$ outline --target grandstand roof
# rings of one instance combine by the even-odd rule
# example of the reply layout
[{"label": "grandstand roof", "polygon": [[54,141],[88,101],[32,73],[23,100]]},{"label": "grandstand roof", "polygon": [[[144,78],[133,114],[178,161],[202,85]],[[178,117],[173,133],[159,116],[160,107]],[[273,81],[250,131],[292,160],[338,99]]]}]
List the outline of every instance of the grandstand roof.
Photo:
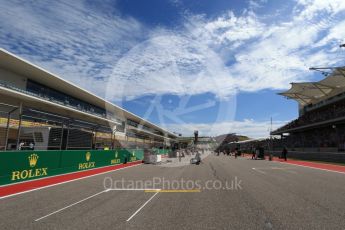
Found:
[{"label": "grandstand roof", "polygon": [[237,144],[241,144],[253,142],[259,141],[263,141],[268,139],[269,137],[265,138],[261,138],[251,139],[240,141],[235,141],[227,143],[229,144],[235,144],[233,143]]},{"label": "grandstand roof", "polygon": [[316,82],[291,83],[291,88],[288,90],[279,94],[295,100],[299,102],[302,106],[316,103],[343,92],[345,91],[345,67],[335,67],[332,71],[326,78],[320,81]]}]

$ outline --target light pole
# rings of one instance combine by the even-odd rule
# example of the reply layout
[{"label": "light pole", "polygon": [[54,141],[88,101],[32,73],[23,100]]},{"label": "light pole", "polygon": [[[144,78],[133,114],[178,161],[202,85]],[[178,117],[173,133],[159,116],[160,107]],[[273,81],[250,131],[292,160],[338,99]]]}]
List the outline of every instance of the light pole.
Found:
[{"label": "light pole", "polygon": [[270,151],[269,156],[269,161],[272,161],[273,143],[272,136],[271,132],[272,134],[272,129],[273,123],[272,118],[271,116],[270,123],[270,138],[269,153]]},{"label": "light pole", "polygon": [[112,130],[112,137],[111,135],[112,141],[111,140],[112,145],[112,149],[115,149],[116,136],[117,126],[115,125]]}]

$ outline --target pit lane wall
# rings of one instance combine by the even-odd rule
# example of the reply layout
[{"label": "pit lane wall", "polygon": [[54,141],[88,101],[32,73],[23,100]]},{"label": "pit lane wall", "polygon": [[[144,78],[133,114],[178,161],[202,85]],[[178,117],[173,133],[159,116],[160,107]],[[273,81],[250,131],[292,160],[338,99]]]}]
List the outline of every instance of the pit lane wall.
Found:
[{"label": "pit lane wall", "polygon": [[106,166],[121,164],[128,162],[133,162],[143,160],[144,156],[144,150],[136,149],[117,149],[113,150],[84,150],[40,151],[8,151],[0,152],[0,186],[19,182],[42,178],[57,175],[91,169]]},{"label": "pit lane wall", "polygon": [[[326,162],[333,163],[338,163],[345,164],[345,153],[343,152],[312,152],[292,151],[288,151],[287,157],[290,158],[301,160]],[[281,156],[281,151],[273,151],[273,155],[277,157]]]}]

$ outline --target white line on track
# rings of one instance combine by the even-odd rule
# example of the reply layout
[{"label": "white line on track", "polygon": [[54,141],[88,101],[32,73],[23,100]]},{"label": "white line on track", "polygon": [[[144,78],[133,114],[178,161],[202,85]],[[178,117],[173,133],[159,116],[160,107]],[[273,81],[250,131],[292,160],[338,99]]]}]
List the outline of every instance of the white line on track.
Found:
[{"label": "white line on track", "polygon": [[65,207],[48,214],[35,220],[36,222],[48,217],[55,214],[60,212],[73,206],[83,202],[92,198],[101,194],[105,192],[108,192],[108,190],[104,190],[102,191],[97,193],[81,200],[72,204],[69,205]]},{"label": "white line on track", "polygon": [[127,221],[128,221],[132,218],[155,196],[161,189],[142,188],[138,189],[134,189],[118,188],[119,189],[113,188],[115,189],[106,189],[81,200],[71,204],[60,209],[50,213],[35,220],[36,222],[41,220],[50,216],[58,213],[71,207],[81,203],[94,197],[106,192],[113,191],[143,191],[148,190],[153,191],[151,190],[156,190],[157,192],[136,211]]},{"label": "white line on track", "polygon": [[[116,169],[109,171],[104,172],[91,175],[75,179],[61,182],[54,184],[41,187],[25,191],[13,194],[0,197],[0,200],[6,198],[22,194],[47,188],[52,187],[59,185],[76,181],[80,180],[85,179],[96,176],[109,173],[120,170],[127,169],[133,167],[135,167],[143,164],[137,164],[135,165],[127,166],[123,168]],[[45,177],[41,179],[44,179],[49,177]],[[62,174],[60,175],[64,175],[66,174]],[[6,187],[3,188],[6,189]],[[107,167],[109,166],[104,166]],[[28,182],[30,182],[29,180]]]},{"label": "white line on track", "polygon": [[268,168],[263,168],[261,169],[271,170],[275,170],[282,171],[293,174],[297,174],[297,172],[291,169],[295,169],[297,168],[285,167],[270,167]]},{"label": "white line on track", "polygon": [[251,168],[254,170],[262,174],[266,174],[267,173],[261,170],[256,168]]},{"label": "white line on track", "polygon": [[126,221],[129,222],[139,211],[140,213],[140,210],[144,208],[155,196],[159,193],[160,189],[157,189],[157,192],[152,196],[151,197],[151,198],[144,203],[136,212],[132,214],[133,215],[129,217]]},{"label": "white line on track", "polygon": [[[326,169],[310,166],[302,165],[293,163],[286,161],[288,162],[274,161],[270,161],[278,164],[280,163],[281,164],[291,165],[303,167],[312,169],[325,171],[328,172],[343,174],[345,174],[345,172],[342,172],[334,170]],[[258,171],[258,169],[254,168],[251,169]]]},{"label": "white line on track", "polygon": [[342,174],[345,174],[345,172],[341,172],[333,170],[324,169],[310,166],[296,164],[287,162],[278,162],[276,163],[281,163],[285,164],[298,166],[303,167],[309,168],[312,169],[320,170],[330,172]]}]

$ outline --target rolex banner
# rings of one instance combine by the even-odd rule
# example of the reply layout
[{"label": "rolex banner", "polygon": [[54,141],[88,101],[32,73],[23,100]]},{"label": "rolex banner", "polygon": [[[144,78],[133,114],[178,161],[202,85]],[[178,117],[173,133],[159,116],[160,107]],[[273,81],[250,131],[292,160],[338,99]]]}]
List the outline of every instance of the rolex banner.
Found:
[{"label": "rolex banner", "polygon": [[0,152],[0,185],[2,185],[40,178],[50,176],[78,171],[91,169],[106,166],[120,164],[127,162],[132,162],[144,159],[143,158],[143,150],[135,149],[136,150],[124,149],[118,149],[114,150],[77,150],[55,151],[12,151]]},{"label": "rolex banner", "polygon": [[6,184],[25,180],[34,179],[50,175],[50,171],[53,171],[59,168],[60,160],[60,151],[39,151],[35,152],[31,151],[11,151],[7,152],[0,152],[0,184]]}]

